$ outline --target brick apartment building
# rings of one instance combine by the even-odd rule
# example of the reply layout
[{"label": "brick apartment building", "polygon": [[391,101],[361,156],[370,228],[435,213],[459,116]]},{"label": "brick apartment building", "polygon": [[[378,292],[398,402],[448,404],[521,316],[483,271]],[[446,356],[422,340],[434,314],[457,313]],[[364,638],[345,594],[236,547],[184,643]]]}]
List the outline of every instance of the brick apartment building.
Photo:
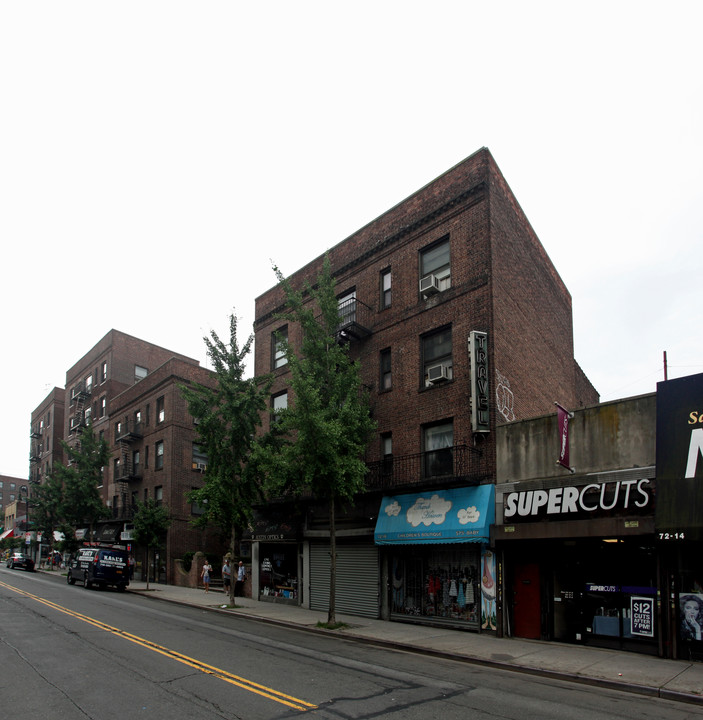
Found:
[{"label": "brick apartment building", "polygon": [[220,545],[213,532],[194,529],[190,524],[202,510],[186,501],[188,491],[201,487],[207,459],[200,451],[195,441],[196,429],[180,387],[196,384],[206,385],[214,383],[213,374],[192,361],[172,357],[141,380],[115,397],[110,405],[110,443],[113,448],[107,503],[111,508],[113,520],[109,527],[129,538],[132,519],[137,502],[151,499],[168,507],[171,521],[155,577],[161,581],[177,584],[179,572],[175,562],[187,552],[218,550],[214,557],[222,556]]},{"label": "brick apartment building", "polygon": [[[496,469],[495,425],[554,411],[555,401],[572,408],[598,403],[598,394],[574,360],[571,298],[488,150],[483,148],[328,251],[340,303],[340,341],[349,342],[351,356],[361,361],[363,383],[371,390],[372,413],[378,429],[367,445],[367,492],[338,514],[337,610],[388,619],[448,623],[475,630],[495,628],[495,558],[490,542]],[[312,501],[301,508],[285,505],[264,508],[252,535],[253,593],[325,610],[328,602],[329,533],[325,509]],[[283,332],[294,346],[300,331],[275,319],[285,300],[281,287],[274,287],[255,300],[255,374],[275,373],[270,405],[274,408],[287,405],[287,368],[274,334]],[[323,264],[320,256],[289,278],[297,288],[317,277]],[[434,515],[447,520],[442,527],[426,518]],[[403,525],[416,511],[422,519]]]},{"label": "brick apartment building", "polygon": [[[105,469],[101,491],[109,516],[98,528],[100,541],[130,544],[130,525],[136,501],[153,498],[169,507],[173,522],[153,576],[162,581],[173,581],[177,573],[175,561],[187,550],[195,551],[208,548],[214,539],[189,526],[189,521],[198,510],[187,505],[184,492],[202,485],[202,466],[194,466],[195,427],[180,395],[179,384],[211,382],[212,374],[195,360],[113,329],[67,371],[65,390],[57,387],[32,414],[30,477],[39,483],[60,456],[59,437],[71,445],[79,442],[82,429],[89,423],[97,434],[108,442],[112,461]],[[139,574],[147,572],[141,566],[141,550],[133,546]],[[51,441],[42,440],[50,429]]]},{"label": "brick apartment building", "polygon": [[65,398],[65,389],[55,387],[32,413],[31,418],[30,441],[30,464],[29,479],[32,484],[41,483],[55,462],[64,462],[64,452],[61,443],[64,438]]}]

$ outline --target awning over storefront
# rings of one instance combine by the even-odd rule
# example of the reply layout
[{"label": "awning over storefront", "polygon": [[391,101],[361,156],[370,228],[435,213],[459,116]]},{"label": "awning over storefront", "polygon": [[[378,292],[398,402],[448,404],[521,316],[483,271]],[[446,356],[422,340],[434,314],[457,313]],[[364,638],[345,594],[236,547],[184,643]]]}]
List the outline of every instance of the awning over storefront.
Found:
[{"label": "awning over storefront", "polygon": [[14,534],[14,530],[15,529],[11,528],[2,533],[0,536],[0,540],[7,539],[5,538],[12,537]]},{"label": "awning over storefront", "polygon": [[472,487],[428,491],[423,493],[391,496],[384,497],[381,503],[375,531],[375,543],[381,545],[483,542],[488,542],[490,526],[495,520],[494,485],[481,485]]}]

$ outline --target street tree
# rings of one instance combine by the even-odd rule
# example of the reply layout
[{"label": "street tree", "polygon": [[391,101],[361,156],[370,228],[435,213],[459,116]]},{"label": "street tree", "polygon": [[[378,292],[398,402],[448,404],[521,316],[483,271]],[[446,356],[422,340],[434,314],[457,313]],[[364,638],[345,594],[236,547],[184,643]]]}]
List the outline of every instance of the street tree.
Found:
[{"label": "street tree", "polygon": [[340,336],[340,311],[328,257],[325,257],[322,270],[314,285],[307,283],[303,290],[296,290],[278,269],[274,269],[286,295],[286,310],[279,316],[290,323],[297,323],[302,329],[300,347],[295,347],[285,338],[279,338],[289,365],[290,400],[287,408],[277,414],[274,431],[279,441],[262,445],[269,492],[298,494],[309,490],[315,498],[325,501],[328,509],[330,540],[330,568],[328,624],[336,624],[336,540],[335,517],[337,507],[342,502],[351,502],[363,488],[366,468],[363,458],[369,433],[376,427],[370,415],[368,391],[362,386],[359,363],[350,359],[349,346]]},{"label": "street tree", "polygon": [[[188,493],[188,500],[203,509],[203,513],[193,523],[199,527],[217,526],[229,539],[229,556],[235,558],[238,534],[251,523],[253,506],[262,499],[260,484],[249,463],[267,401],[271,381],[269,377],[244,379],[245,361],[254,340],[251,334],[240,350],[237,335],[237,319],[233,313],[230,317],[230,336],[228,345],[222,341],[214,330],[204,339],[214,372],[214,387],[198,384],[181,388],[191,414],[197,422],[198,442],[207,459],[203,486]],[[234,583],[229,591],[232,602]]]},{"label": "street tree", "polygon": [[95,525],[97,521],[107,516],[107,509],[103,504],[99,488],[103,482],[104,471],[109,459],[109,448],[107,442],[95,433],[90,422],[79,435],[78,441],[74,446],[62,440],[64,451],[69,460],[67,465],[57,462],[54,467],[53,473],[62,486],[63,498],[61,510],[63,521],[62,529],[71,535],[66,537],[70,546],[75,540],[74,528],[85,523],[89,529],[89,539],[93,539]]},{"label": "street tree", "polygon": [[[63,487],[61,479],[51,470],[43,483],[33,485],[30,503],[33,523],[36,529],[47,540],[49,547],[49,558],[53,557],[54,545],[54,531],[58,530],[63,520]],[[54,567],[52,562],[49,567]]]},{"label": "street tree", "polygon": [[163,542],[171,523],[169,511],[165,506],[161,505],[154,499],[147,499],[144,503],[137,501],[137,507],[133,519],[133,538],[135,542],[146,549],[146,556],[145,565],[147,580],[146,588],[149,589],[150,550],[159,548]]}]

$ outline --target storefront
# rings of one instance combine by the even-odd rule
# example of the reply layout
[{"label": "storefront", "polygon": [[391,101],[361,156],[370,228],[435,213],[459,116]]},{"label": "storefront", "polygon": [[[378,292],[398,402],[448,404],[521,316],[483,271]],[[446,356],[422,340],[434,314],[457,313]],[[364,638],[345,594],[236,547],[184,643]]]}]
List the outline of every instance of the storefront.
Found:
[{"label": "storefront", "polygon": [[477,631],[496,629],[496,603],[495,556],[489,548],[490,527],[494,520],[494,488],[491,484],[384,497],[381,503],[375,533],[375,543],[383,548],[383,567],[388,578],[389,596],[382,598],[382,615],[393,620],[448,624]]},{"label": "storefront", "polygon": [[683,659],[703,661],[703,533],[703,373],[693,376],[657,383],[657,432],[656,439],[658,492],[655,525],[667,585],[666,610],[669,628],[669,656]]},{"label": "storefront", "polygon": [[278,518],[266,517],[257,517],[254,522],[251,535],[252,581],[252,596],[262,601],[300,604],[302,600],[302,588],[299,580],[302,574],[302,561],[300,549],[300,524]]},{"label": "storefront", "polygon": [[660,654],[662,638],[661,595],[657,545],[654,530],[655,467],[650,467],[535,481],[496,485],[497,516],[495,539],[504,573],[505,601],[502,617],[502,631],[508,636],[579,643],[653,654]]}]

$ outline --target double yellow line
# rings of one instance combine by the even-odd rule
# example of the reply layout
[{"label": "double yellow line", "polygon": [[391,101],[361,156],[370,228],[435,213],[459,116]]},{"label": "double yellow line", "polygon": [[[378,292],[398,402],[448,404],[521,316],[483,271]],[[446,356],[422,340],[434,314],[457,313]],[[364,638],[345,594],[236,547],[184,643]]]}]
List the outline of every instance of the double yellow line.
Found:
[{"label": "double yellow line", "polygon": [[54,603],[45,599],[2,582],[1,586],[40,603],[62,613],[70,616],[164,656],[175,660],[187,666],[241,688],[294,709],[302,711],[317,709],[315,705],[244,678],[167,648],[158,644]]}]

